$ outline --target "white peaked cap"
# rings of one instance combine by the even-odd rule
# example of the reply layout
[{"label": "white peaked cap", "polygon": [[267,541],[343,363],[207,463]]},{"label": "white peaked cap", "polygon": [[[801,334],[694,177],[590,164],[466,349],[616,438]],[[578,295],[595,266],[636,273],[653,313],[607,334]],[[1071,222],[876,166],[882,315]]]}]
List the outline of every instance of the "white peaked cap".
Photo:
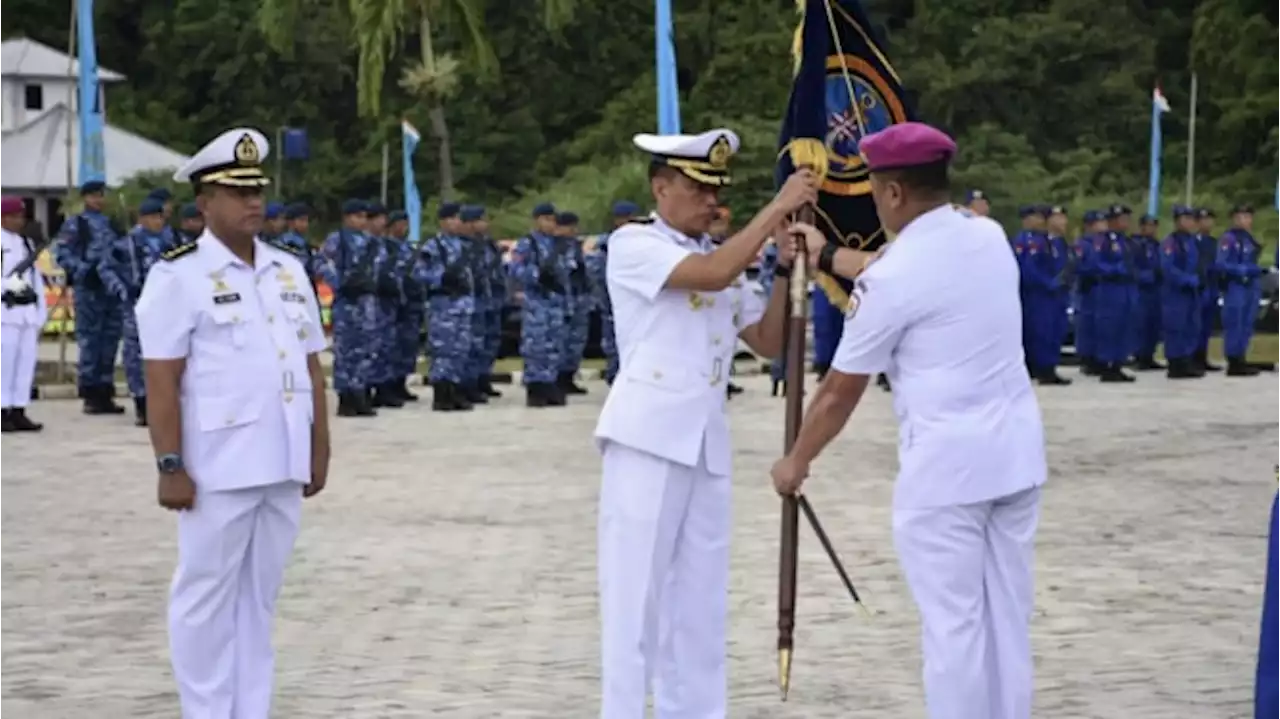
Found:
[{"label": "white peaked cap", "polygon": [[270,180],[262,171],[262,164],[270,152],[270,144],[262,132],[251,128],[234,128],[223,133],[200,149],[172,178],[177,182],[190,182],[196,184],[212,184],[236,187],[262,187],[270,184]]},{"label": "white peaked cap", "polygon": [[651,154],[653,162],[670,166],[699,183],[716,186],[729,185],[731,180],[728,168],[729,162],[740,146],[740,140],[736,133],[726,128],[720,128],[694,135],[670,135],[638,134],[633,137],[633,142],[638,148]]}]

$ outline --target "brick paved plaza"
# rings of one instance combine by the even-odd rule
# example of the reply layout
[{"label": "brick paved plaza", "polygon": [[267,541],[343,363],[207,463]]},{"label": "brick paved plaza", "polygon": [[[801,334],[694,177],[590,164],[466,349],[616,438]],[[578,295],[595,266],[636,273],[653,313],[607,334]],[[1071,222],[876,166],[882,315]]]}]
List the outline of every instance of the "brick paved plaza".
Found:
[{"label": "brick paved plaza", "polygon": [[[306,506],[304,525],[279,608],[276,716],[285,718],[480,717],[591,717],[596,711],[595,509],[599,463],[589,438],[605,387],[591,382],[592,394],[565,411],[528,411],[511,393],[495,405],[463,416],[431,414],[423,404],[366,421],[334,420],[335,454],[328,491]],[[1034,624],[1038,718],[1203,719],[1251,716],[1252,676],[1277,441],[1277,384],[1274,377],[1180,383],[1145,374],[1134,386],[1080,385],[1041,391],[1052,467],[1038,543],[1037,607]],[[46,401],[29,412],[47,425],[44,435],[3,437],[3,705],[13,719],[137,719],[178,715],[167,659],[163,606],[176,553],[174,519],[155,506],[153,461],[145,433],[125,418],[84,418],[76,401]],[[768,488],[766,471],[781,443],[783,402],[768,398],[765,378],[742,378],[748,392],[733,402],[737,477],[731,601],[731,716],[764,719],[922,716],[916,615],[892,553],[889,507],[897,437],[888,396],[874,390],[833,452],[816,467],[810,495],[875,616],[868,620],[854,610],[810,533],[803,531],[796,663],[791,701],[780,705],[774,683],[778,500]]]}]

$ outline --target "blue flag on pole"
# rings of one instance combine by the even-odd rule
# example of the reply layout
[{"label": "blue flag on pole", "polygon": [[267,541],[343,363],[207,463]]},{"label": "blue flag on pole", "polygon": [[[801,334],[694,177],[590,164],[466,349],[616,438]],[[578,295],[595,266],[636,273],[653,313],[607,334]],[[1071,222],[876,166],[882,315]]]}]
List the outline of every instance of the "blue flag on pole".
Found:
[{"label": "blue flag on pole", "polygon": [[[1253,688],[1253,719],[1280,719],[1280,492],[1271,501],[1271,525],[1268,529],[1267,550],[1266,584],[1262,596],[1262,626],[1258,635],[1258,671]],[[1276,485],[1280,485],[1280,464],[1276,464]]]},{"label": "blue flag on pole", "polygon": [[100,96],[94,25],[94,0],[79,0],[77,18],[79,64],[78,85],[79,157],[79,185],[91,181],[105,181],[105,151],[103,134],[104,120]]},{"label": "blue flag on pole", "polygon": [[405,206],[409,221],[409,241],[413,247],[417,247],[421,240],[421,225],[422,203],[415,179],[412,156],[421,138],[420,133],[406,119],[402,124],[403,170]]},{"label": "blue flag on pole", "polygon": [[655,29],[658,114],[658,134],[679,134],[681,130],[678,90],[677,69],[671,4],[671,0],[655,0]]},{"label": "blue flag on pole", "polygon": [[[805,14],[795,36],[796,73],[781,133],[775,179],[779,187],[797,166],[810,165],[819,169],[824,161],[826,170],[816,210],[817,224],[829,240],[866,251],[880,248],[885,239],[870,193],[869,173],[858,151],[859,139],[889,126],[914,119],[904,88],[876,37],[859,0],[799,0]],[[844,307],[848,302],[849,283],[820,274],[818,284],[835,306]],[[815,163],[813,155],[826,156]]]},{"label": "blue flag on pole", "polygon": [[1153,89],[1151,113],[1149,184],[1147,214],[1157,217],[1159,213],[1162,159],[1162,136],[1161,115],[1172,110],[1158,85]]},{"label": "blue flag on pole", "polygon": [[284,127],[281,132],[282,145],[280,149],[283,160],[309,160],[309,139],[305,128],[298,128]]}]

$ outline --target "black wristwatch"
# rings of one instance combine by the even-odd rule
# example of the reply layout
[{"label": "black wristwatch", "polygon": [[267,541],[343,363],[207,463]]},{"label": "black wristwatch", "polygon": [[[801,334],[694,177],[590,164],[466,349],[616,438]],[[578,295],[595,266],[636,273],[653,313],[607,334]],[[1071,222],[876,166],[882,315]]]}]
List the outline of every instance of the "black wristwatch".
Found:
[{"label": "black wristwatch", "polygon": [[175,453],[168,453],[156,457],[156,465],[159,472],[165,474],[173,474],[179,472],[184,468],[184,464],[180,455]]},{"label": "black wristwatch", "polygon": [[774,266],[773,274],[775,278],[789,279],[792,272],[792,267],[789,265],[785,265],[781,263]]},{"label": "black wristwatch", "polygon": [[817,266],[819,270],[827,274],[834,275],[834,258],[840,246],[835,243],[830,242],[822,248],[819,254]]}]

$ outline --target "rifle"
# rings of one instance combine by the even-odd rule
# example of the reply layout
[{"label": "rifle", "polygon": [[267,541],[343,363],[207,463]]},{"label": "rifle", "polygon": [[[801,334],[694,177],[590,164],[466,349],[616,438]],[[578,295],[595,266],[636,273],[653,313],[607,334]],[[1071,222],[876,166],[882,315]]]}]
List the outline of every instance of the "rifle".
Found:
[{"label": "rifle", "polygon": [[[23,236],[22,238],[28,251],[26,257],[13,267],[6,276],[5,289],[0,294],[0,299],[5,307],[22,306],[36,303],[38,299],[35,292],[33,283],[28,283],[21,277],[32,268],[38,260],[39,254],[49,245],[47,240],[42,244],[38,244],[29,237]],[[11,278],[15,278],[25,285],[17,289],[10,289],[8,285]]]}]

